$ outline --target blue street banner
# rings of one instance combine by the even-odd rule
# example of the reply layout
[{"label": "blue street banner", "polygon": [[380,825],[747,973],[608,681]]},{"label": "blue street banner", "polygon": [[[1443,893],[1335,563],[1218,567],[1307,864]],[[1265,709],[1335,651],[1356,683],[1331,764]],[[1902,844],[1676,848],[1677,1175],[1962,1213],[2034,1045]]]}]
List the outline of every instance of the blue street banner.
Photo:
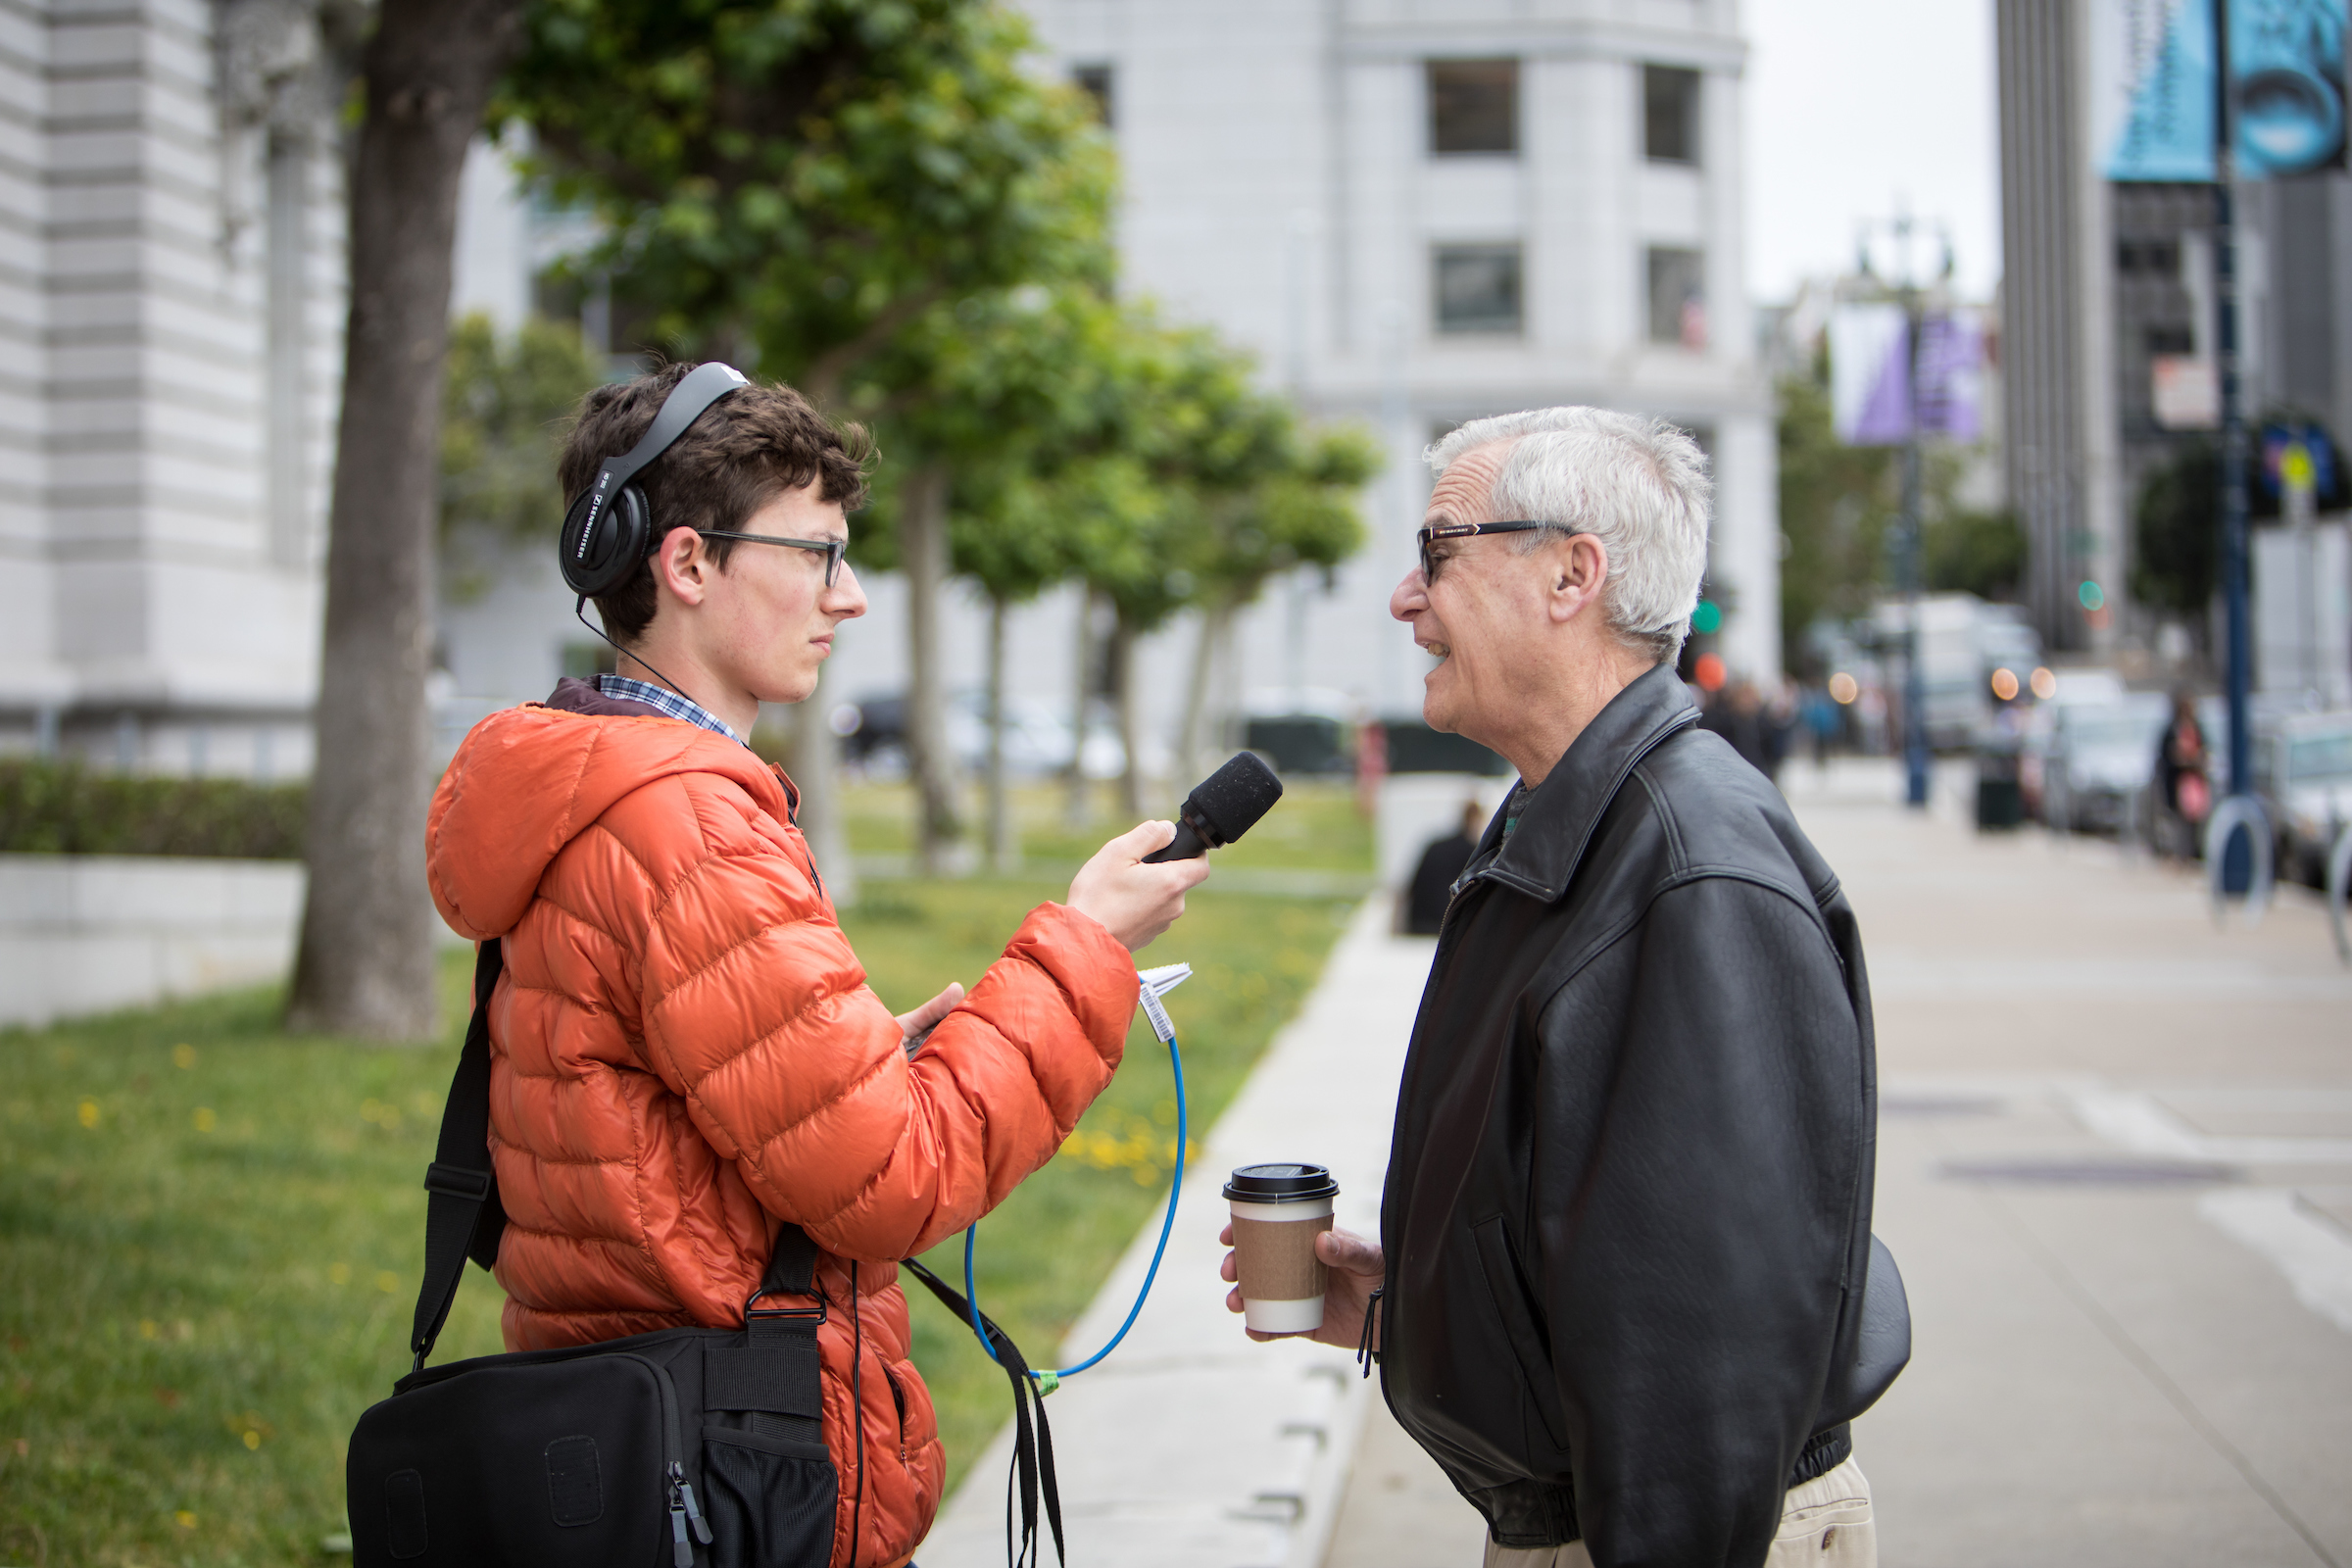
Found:
[{"label": "blue street banner", "polygon": [[[2118,181],[2206,182],[2215,178],[2216,48],[2213,0],[2097,0],[2088,16],[2094,155],[2103,177]],[[2228,0],[2231,91],[2237,122],[2236,153],[2239,176],[2255,179],[2343,167],[2345,160],[2345,44],[2348,0]]]}]

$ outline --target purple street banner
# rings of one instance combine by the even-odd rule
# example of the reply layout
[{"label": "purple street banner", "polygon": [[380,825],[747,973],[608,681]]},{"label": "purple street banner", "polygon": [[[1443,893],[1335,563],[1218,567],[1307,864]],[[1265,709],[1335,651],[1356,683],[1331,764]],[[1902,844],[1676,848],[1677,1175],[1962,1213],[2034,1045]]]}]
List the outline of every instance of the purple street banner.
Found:
[{"label": "purple street banner", "polygon": [[1908,370],[1909,333],[1904,312],[1898,304],[1843,304],[1833,309],[1829,326],[1834,429],[1840,443],[1857,446],[1901,444],[1909,439],[1912,417]]},{"label": "purple street banner", "polygon": [[[2216,67],[2213,0],[2094,0],[2088,11],[2093,160],[2102,177],[2117,181],[2204,182],[2215,178]],[[2257,179],[2343,167],[2345,160],[2345,44],[2348,0],[2228,0],[2232,105],[2237,118],[2236,158],[2239,176]]]},{"label": "purple street banner", "polygon": [[1854,446],[1900,445],[1914,436],[1972,444],[1981,437],[1984,338],[1980,313],[1966,310],[1936,312],[1922,318],[1915,374],[1909,328],[1902,307],[1891,302],[1836,306],[1829,324],[1834,430],[1841,443]]},{"label": "purple street banner", "polygon": [[1984,335],[1980,313],[1964,310],[1928,315],[1922,322],[1917,374],[1917,418],[1923,435],[1970,445],[1981,439],[1984,360]]}]

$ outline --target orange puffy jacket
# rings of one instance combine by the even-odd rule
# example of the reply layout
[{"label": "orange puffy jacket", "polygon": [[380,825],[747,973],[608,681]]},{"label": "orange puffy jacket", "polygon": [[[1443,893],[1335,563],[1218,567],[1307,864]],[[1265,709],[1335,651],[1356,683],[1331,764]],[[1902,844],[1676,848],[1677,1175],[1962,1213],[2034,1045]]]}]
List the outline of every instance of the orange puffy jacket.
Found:
[{"label": "orange puffy jacket", "polygon": [[[437,789],[427,824],[428,882],[443,918],[466,938],[505,940],[505,970],[492,1002],[491,1145],[507,1225],[496,1263],[510,1350],[580,1344],[682,1325],[734,1326],[762,1273],[779,1219],[802,1224],[822,1250],[824,1428],[841,1483],[832,1559],[863,1565],[906,1561],[935,1517],[945,1469],[928,1394],[908,1359],[909,1330],[895,1264],[976,1221],[1051,1156],[1117,1066],[1139,989],[1131,955],[1097,921],[1055,904],[1034,909],[999,960],[910,1060],[892,1013],[866,985],[790,813],[795,802],[782,775],[731,739],[672,718],[597,716],[531,706],[495,713],[469,733]],[[863,1486],[853,1434],[852,1259],[862,1347]]]}]

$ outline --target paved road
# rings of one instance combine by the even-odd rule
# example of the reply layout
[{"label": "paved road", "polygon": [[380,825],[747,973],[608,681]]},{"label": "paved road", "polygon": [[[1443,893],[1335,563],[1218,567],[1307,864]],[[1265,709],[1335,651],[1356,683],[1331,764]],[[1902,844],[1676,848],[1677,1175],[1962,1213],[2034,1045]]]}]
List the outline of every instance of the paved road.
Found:
[{"label": "paved road", "polygon": [[[1823,778],[1799,764],[1787,781],[1807,829],[1844,879],[1863,924],[1877,1004],[1883,1093],[1877,1225],[1906,1271],[1917,1329],[1914,1366],[1857,1429],[1858,1457],[1878,1492],[1883,1558],[1889,1568],[2352,1564],[2352,974],[2337,964],[2317,900],[2289,895],[2258,929],[2216,929],[2194,877],[2095,843],[1972,834],[1948,793],[1925,818],[1888,806],[1888,775],[1863,766]],[[1326,1561],[1330,1568],[1449,1568],[1478,1561],[1479,1522],[1375,1405],[1362,1435]]]}]

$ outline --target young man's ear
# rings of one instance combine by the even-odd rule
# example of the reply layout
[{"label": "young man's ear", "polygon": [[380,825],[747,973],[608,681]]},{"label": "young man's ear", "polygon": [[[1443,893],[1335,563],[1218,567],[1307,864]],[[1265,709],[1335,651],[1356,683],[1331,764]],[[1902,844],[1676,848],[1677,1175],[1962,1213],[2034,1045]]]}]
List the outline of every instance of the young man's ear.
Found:
[{"label": "young man's ear", "polygon": [[666,534],[648,562],[658,587],[686,606],[700,606],[708,591],[708,578],[713,567],[709,556],[706,541],[689,527],[675,527]]}]

